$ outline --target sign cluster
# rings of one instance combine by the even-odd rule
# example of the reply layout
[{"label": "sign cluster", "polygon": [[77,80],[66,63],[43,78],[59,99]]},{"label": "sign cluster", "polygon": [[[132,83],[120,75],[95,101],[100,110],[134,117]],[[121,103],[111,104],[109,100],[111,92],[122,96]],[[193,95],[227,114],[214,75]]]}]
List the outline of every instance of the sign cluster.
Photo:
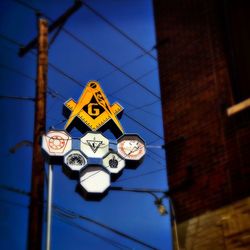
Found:
[{"label": "sign cluster", "polygon": [[[62,164],[66,173],[79,179],[81,189],[87,194],[102,194],[107,191],[113,179],[121,174],[122,170],[126,167],[133,167],[139,165],[143,158],[146,152],[145,142],[138,134],[125,134],[117,116],[122,114],[123,108],[119,103],[109,104],[108,100],[98,82],[94,81],[90,81],[87,85],[77,103],[74,99],[70,99],[64,103],[64,114],[68,119],[64,130],[50,130],[42,138],[42,149],[48,162],[52,164]],[[113,143],[100,132],[100,130],[105,131],[103,130],[110,129],[118,139]],[[73,127],[77,127],[81,131],[86,133],[80,138],[72,138],[69,132]]]},{"label": "sign cluster", "polygon": [[145,143],[138,135],[132,134],[124,134],[115,142],[111,142],[100,132],[87,132],[82,138],[72,138],[65,130],[50,130],[42,139],[42,148],[49,163],[63,164],[67,171],[74,176],[78,176],[81,186],[85,192],[94,194],[103,193],[107,190],[111,183],[111,177],[120,174],[126,165],[127,167],[133,166],[141,162],[145,154]]}]

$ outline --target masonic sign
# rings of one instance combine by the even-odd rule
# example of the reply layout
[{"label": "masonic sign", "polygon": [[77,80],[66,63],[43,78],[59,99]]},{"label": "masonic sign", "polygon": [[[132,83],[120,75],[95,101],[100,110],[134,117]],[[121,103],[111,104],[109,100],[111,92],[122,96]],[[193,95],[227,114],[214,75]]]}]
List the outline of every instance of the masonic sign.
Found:
[{"label": "masonic sign", "polygon": [[87,85],[80,97],[77,103],[72,99],[70,99],[64,103],[64,113],[66,117],[69,117],[64,129],[70,131],[72,127],[77,126],[77,119],[81,124],[77,127],[82,127],[83,123],[84,124],[93,131],[101,130],[101,128],[108,122],[112,121],[116,128],[116,134],[123,134],[124,132],[122,127],[117,117],[117,115],[122,113],[123,109],[121,105],[117,103],[110,105],[108,100],[100,86],[98,82],[94,81],[90,81]]}]

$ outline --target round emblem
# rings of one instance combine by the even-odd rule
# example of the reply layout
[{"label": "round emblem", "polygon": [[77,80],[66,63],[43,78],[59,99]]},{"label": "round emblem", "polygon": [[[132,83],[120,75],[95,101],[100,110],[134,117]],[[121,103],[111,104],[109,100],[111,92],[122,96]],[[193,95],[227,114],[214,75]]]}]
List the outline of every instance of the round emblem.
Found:
[{"label": "round emblem", "polygon": [[118,164],[118,159],[117,161],[114,155],[113,158],[109,160],[109,166],[112,168],[117,168]]},{"label": "round emblem", "polygon": [[58,150],[64,147],[65,143],[64,139],[60,136],[52,136],[49,140],[49,144],[50,148],[57,150]]},{"label": "round emblem", "polygon": [[70,166],[84,166],[85,164],[85,160],[83,156],[79,154],[75,153],[72,153],[74,154],[69,155],[67,159],[67,165]]},{"label": "round emblem", "polygon": [[138,136],[136,135],[126,135],[118,141],[118,153],[123,157],[128,160],[139,160],[144,156],[146,152],[145,145],[144,141]]}]

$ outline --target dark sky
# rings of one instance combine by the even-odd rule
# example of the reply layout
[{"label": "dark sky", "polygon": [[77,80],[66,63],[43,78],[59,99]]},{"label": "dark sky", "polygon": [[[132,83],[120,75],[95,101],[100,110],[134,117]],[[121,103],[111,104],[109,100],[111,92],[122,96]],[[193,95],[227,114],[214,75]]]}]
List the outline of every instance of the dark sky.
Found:
[{"label": "dark sky", "polygon": [[[125,111],[121,121],[126,133],[137,133],[148,143],[147,154],[142,164],[136,169],[124,169],[122,176],[111,185],[132,188],[167,189],[165,166],[165,151],[157,147],[164,144],[158,71],[157,54],[152,48],[155,44],[155,33],[152,1],[146,0],[127,0],[111,1],[91,0],[71,17],[64,27],[66,31],[70,31],[73,36],[62,30],[49,49],[49,61],[48,84],[50,92],[47,96],[47,129],[52,126],[59,129],[64,127],[62,111],[64,100],[71,98],[78,99],[83,89],[77,82],[84,86],[90,79],[98,80],[111,103],[118,102],[123,106]],[[154,203],[153,195],[143,193],[110,191],[106,197],[98,202],[87,201],[74,191],[78,181],[69,179],[62,171],[61,166],[54,167],[53,199],[54,203],[117,229],[159,249],[171,249],[171,233],[169,216],[160,216]],[[25,1],[30,5],[25,7],[20,1],[4,0],[0,2],[0,48],[1,58],[0,67],[1,83],[0,96],[35,96],[36,58],[31,52],[22,58],[18,57],[18,44],[25,44],[36,35],[36,18],[32,8],[38,9],[54,20],[69,7],[73,1]],[[32,149],[28,146],[20,147],[13,155],[8,150],[22,140],[33,141],[34,102],[6,99],[0,99],[1,108],[0,153],[1,157],[0,184],[30,192]],[[146,249],[146,247],[117,235],[92,223],[80,219],[60,218],[53,212],[52,237],[52,249]],[[0,189],[0,249],[26,249],[28,210],[29,198],[19,194]],[[102,15],[143,48],[151,53],[152,57],[92,12],[89,6]],[[73,137],[82,137],[81,133],[75,129],[71,131]],[[105,136],[114,140],[112,133],[106,131]],[[120,67],[118,71],[113,65]],[[44,227],[44,243],[45,241],[45,225]],[[60,69],[61,73],[53,67]],[[164,204],[168,207],[166,199]],[[137,79],[138,84],[132,79]]]}]

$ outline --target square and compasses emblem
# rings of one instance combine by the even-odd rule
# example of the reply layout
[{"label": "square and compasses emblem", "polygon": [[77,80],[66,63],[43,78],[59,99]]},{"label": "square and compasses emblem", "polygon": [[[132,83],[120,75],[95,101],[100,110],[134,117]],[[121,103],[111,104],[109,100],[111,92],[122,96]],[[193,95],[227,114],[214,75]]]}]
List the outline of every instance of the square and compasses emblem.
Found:
[{"label": "square and compasses emblem", "polygon": [[119,103],[115,103],[110,105],[108,100],[100,86],[97,81],[90,81],[87,85],[79,99],[77,103],[72,99],[70,99],[64,103],[64,108],[67,113],[71,112],[70,113],[68,120],[65,126],[65,129],[68,130],[72,127],[74,121],[77,118],[84,124],[88,126],[92,131],[96,131],[100,129],[109,121],[113,121],[113,123],[122,135],[124,133],[123,129],[117,117],[118,113],[122,113],[123,109]]}]

